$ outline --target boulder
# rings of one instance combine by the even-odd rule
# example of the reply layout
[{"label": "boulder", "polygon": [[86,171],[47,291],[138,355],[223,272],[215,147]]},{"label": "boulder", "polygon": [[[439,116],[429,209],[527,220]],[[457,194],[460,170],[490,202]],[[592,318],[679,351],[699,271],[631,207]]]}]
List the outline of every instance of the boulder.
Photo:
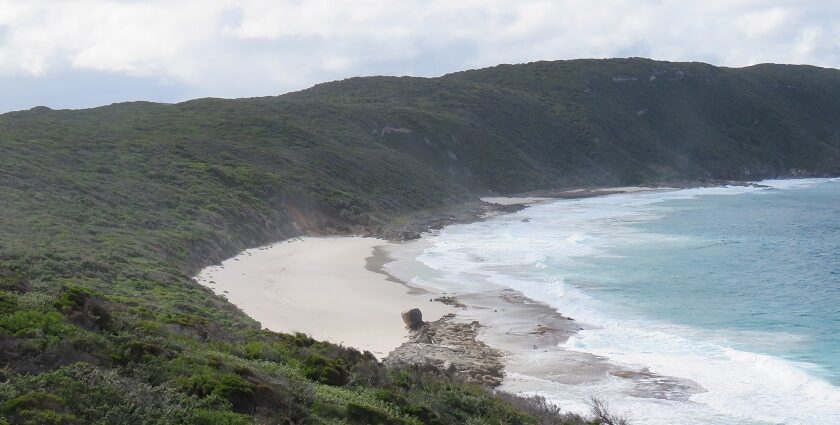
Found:
[{"label": "boulder", "polygon": [[401,313],[402,318],[404,322],[409,329],[415,329],[419,327],[423,324],[422,315],[421,311],[417,308],[414,308],[407,311]]},{"label": "boulder", "polygon": [[421,234],[420,232],[415,231],[411,230],[407,230],[400,233],[400,239],[405,241],[412,240],[420,239],[422,235]]}]

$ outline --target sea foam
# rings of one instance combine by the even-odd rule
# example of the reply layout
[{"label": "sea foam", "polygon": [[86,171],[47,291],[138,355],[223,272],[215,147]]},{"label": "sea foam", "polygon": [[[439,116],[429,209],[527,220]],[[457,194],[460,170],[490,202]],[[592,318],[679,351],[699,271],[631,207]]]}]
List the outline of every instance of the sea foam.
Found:
[{"label": "sea foam", "polygon": [[[621,275],[591,277],[577,271],[582,264],[617,257],[615,247],[618,243],[631,252],[634,247],[669,246],[702,249],[723,249],[740,241],[702,239],[647,231],[636,226],[668,215],[673,207],[665,201],[694,200],[708,196],[737,195],[804,188],[834,180],[824,179],[768,180],[758,183],[770,187],[734,186],[613,195],[604,197],[553,202],[478,223],[448,227],[428,240],[428,246],[416,259],[437,273],[433,276],[417,277],[422,283],[457,292],[478,291],[492,286],[513,288],[593,328],[579,332],[562,345],[565,349],[598,355],[629,368],[692,380],[706,390],[693,395],[689,401],[650,399],[629,396],[620,380],[609,378],[582,386],[561,385],[533,376],[513,376],[511,388],[517,391],[540,394],[570,410],[584,410],[583,397],[595,394],[608,399],[617,409],[629,411],[637,423],[742,423],[840,423],[840,389],[813,373],[821,366],[744,349],[743,347],[776,349],[806,339],[784,330],[709,329],[647,318],[632,296],[598,297],[599,290],[620,291]],[[586,281],[582,288],[569,281]]]}]

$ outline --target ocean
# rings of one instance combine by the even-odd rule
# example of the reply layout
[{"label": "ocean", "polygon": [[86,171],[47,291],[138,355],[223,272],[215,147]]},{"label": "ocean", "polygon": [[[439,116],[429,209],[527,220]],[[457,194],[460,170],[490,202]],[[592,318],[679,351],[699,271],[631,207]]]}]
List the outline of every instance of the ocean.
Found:
[{"label": "ocean", "polygon": [[511,287],[590,327],[561,344],[566,350],[597,355],[624,367],[695,381],[703,390],[685,399],[646,397],[628,392],[618,378],[603,375],[575,385],[561,384],[540,376],[510,376],[517,383],[502,389],[543,396],[567,410],[586,411],[585,398],[594,395],[608,402],[614,412],[626,413],[634,424],[840,424],[840,179],[799,179],[759,181],[764,187],[721,187],[619,194],[594,198],[553,201],[476,223],[450,226],[427,238],[415,258],[429,271],[414,276],[413,282],[457,293],[477,292],[489,286]]}]

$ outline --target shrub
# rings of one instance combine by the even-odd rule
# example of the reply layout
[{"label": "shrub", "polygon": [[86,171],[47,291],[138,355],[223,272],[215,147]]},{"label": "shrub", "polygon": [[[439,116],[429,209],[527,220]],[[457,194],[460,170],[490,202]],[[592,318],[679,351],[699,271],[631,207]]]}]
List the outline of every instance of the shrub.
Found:
[{"label": "shrub", "polygon": [[357,423],[369,425],[402,425],[407,422],[399,418],[394,418],[386,412],[380,409],[354,402],[349,402],[346,408],[347,412],[347,417],[351,420]]},{"label": "shrub", "polygon": [[629,421],[626,417],[617,415],[610,413],[608,404],[602,400],[593,397],[588,402],[592,414],[594,418],[594,422],[599,425],[628,425]]},{"label": "shrub", "polygon": [[64,400],[56,395],[40,391],[36,391],[27,393],[7,401],[2,406],[2,411],[10,417],[13,421],[29,425],[61,425],[66,424],[75,419],[74,415],[64,412]]},{"label": "shrub", "polygon": [[444,422],[433,410],[426,406],[419,404],[413,404],[404,396],[393,390],[385,389],[379,389],[373,393],[374,397],[379,400],[386,402],[397,407],[404,413],[410,416],[415,417],[420,420],[423,424],[432,424],[434,425],[443,424]]},{"label": "shrub", "polygon": [[233,405],[235,410],[242,412],[251,411],[256,404],[254,386],[249,382],[234,374],[223,374],[212,394],[220,396],[228,400]]},{"label": "shrub", "polygon": [[253,419],[246,415],[225,411],[201,409],[198,409],[193,412],[192,416],[186,420],[187,424],[192,425],[250,425],[254,423]]},{"label": "shrub", "polygon": [[11,313],[15,309],[17,302],[16,297],[11,294],[4,291],[0,291],[0,314],[6,315]]},{"label": "shrub", "polygon": [[134,340],[120,346],[119,351],[111,357],[116,362],[122,364],[127,364],[131,362],[139,363],[147,361],[154,357],[162,355],[165,351],[162,347],[145,341],[138,340]]},{"label": "shrub", "polygon": [[72,287],[64,288],[59,296],[54,303],[55,308],[61,311],[77,310],[83,307],[87,300],[93,296],[93,292],[88,289],[75,286]]},{"label": "shrub", "polygon": [[65,314],[71,322],[75,323],[84,328],[90,330],[98,330],[107,328],[111,320],[110,314],[104,305],[100,296],[88,289],[75,286],[73,287],[65,288],[54,303],[54,307]]},{"label": "shrub", "polygon": [[537,420],[538,423],[545,425],[599,425],[598,423],[574,413],[562,413],[560,407],[547,401],[544,397],[538,396],[518,396],[505,392],[497,391],[495,394],[499,399],[524,412]]},{"label": "shrub", "polygon": [[180,381],[181,388],[193,395],[200,397],[217,396],[225,399],[233,405],[234,410],[241,413],[252,411],[256,405],[255,389],[253,384],[234,374],[226,373],[216,373],[206,370],[187,378],[182,378]]},{"label": "shrub", "polygon": [[345,385],[348,382],[349,374],[342,359],[338,359],[334,361],[316,354],[310,354],[305,358],[304,365],[304,375],[311,380],[328,385],[339,386]]},{"label": "shrub", "polygon": [[404,413],[417,418],[425,424],[432,425],[442,425],[446,423],[443,420],[429,408],[423,405],[411,404],[406,406],[402,410]]},{"label": "shrub", "polygon": [[408,371],[404,370],[396,370],[392,372],[391,377],[395,385],[402,388],[407,389],[412,388],[412,382],[411,375]]},{"label": "shrub", "polygon": [[2,408],[3,412],[16,412],[21,410],[36,409],[60,410],[63,408],[64,400],[53,394],[40,391],[34,391],[14,398],[3,403]]},{"label": "shrub", "polygon": [[28,411],[23,411],[16,415],[21,423],[25,425],[67,425],[73,423],[77,417],[71,414],[62,413],[51,410],[26,410]]},{"label": "shrub", "polygon": [[4,290],[18,292],[26,292],[29,288],[29,284],[21,272],[16,267],[5,264],[0,264],[0,290]]},{"label": "shrub", "polygon": [[201,397],[205,397],[211,395],[218,383],[218,378],[211,372],[207,371],[203,371],[188,377],[178,379],[179,387],[189,394]]},{"label": "shrub", "polygon": [[[38,375],[13,375],[0,386],[0,403],[0,418],[5,412],[5,405],[20,410],[50,410],[60,415],[42,414],[39,419],[54,417],[68,419],[72,416],[79,418],[72,424],[125,424],[148,425],[179,424],[224,424],[241,425],[253,423],[245,416],[230,412],[231,404],[223,398],[213,395],[200,399],[186,394],[167,384],[153,386],[110,370],[95,367],[81,363],[77,363]],[[13,416],[7,416],[12,424],[26,423],[21,415]]]},{"label": "shrub", "polygon": [[23,311],[17,311],[7,316],[0,318],[0,328],[17,337],[28,337],[33,338],[37,337],[56,336],[68,330],[68,325],[63,322],[61,315],[56,312],[42,312],[31,310],[25,310]]},{"label": "shrub", "polygon": [[374,360],[370,360],[368,361],[362,361],[354,365],[350,370],[351,372],[350,385],[353,385],[369,387],[376,387],[384,385],[390,381],[390,378],[388,370],[384,365]]},{"label": "shrub", "polygon": [[394,405],[401,408],[408,405],[408,400],[402,395],[393,390],[387,389],[379,389],[373,392],[374,398]]}]

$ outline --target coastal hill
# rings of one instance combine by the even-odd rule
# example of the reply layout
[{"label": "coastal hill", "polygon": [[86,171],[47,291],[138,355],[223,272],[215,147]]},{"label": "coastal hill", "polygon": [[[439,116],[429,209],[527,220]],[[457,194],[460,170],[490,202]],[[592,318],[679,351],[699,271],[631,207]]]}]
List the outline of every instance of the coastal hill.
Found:
[{"label": "coastal hill", "polygon": [[384,77],[351,78],[280,96],[245,99],[201,99],[175,104],[135,102],[82,110],[53,110],[43,107],[0,115],[0,384],[0,417],[11,423],[293,423],[341,420],[363,423],[462,423],[468,420],[513,423],[563,423],[549,408],[536,400],[501,396],[421,370],[387,370],[369,355],[304,337],[269,332],[190,278],[199,270],[247,248],[302,234],[382,234],[417,215],[476,201],[478,196],[563,188],[656,184],[699,184],[775,177],[840,175],[840,71],[807,66],[763,65],[734,69],[701,64],[630,59],[541,62],[461,72],[436,78]]}]

